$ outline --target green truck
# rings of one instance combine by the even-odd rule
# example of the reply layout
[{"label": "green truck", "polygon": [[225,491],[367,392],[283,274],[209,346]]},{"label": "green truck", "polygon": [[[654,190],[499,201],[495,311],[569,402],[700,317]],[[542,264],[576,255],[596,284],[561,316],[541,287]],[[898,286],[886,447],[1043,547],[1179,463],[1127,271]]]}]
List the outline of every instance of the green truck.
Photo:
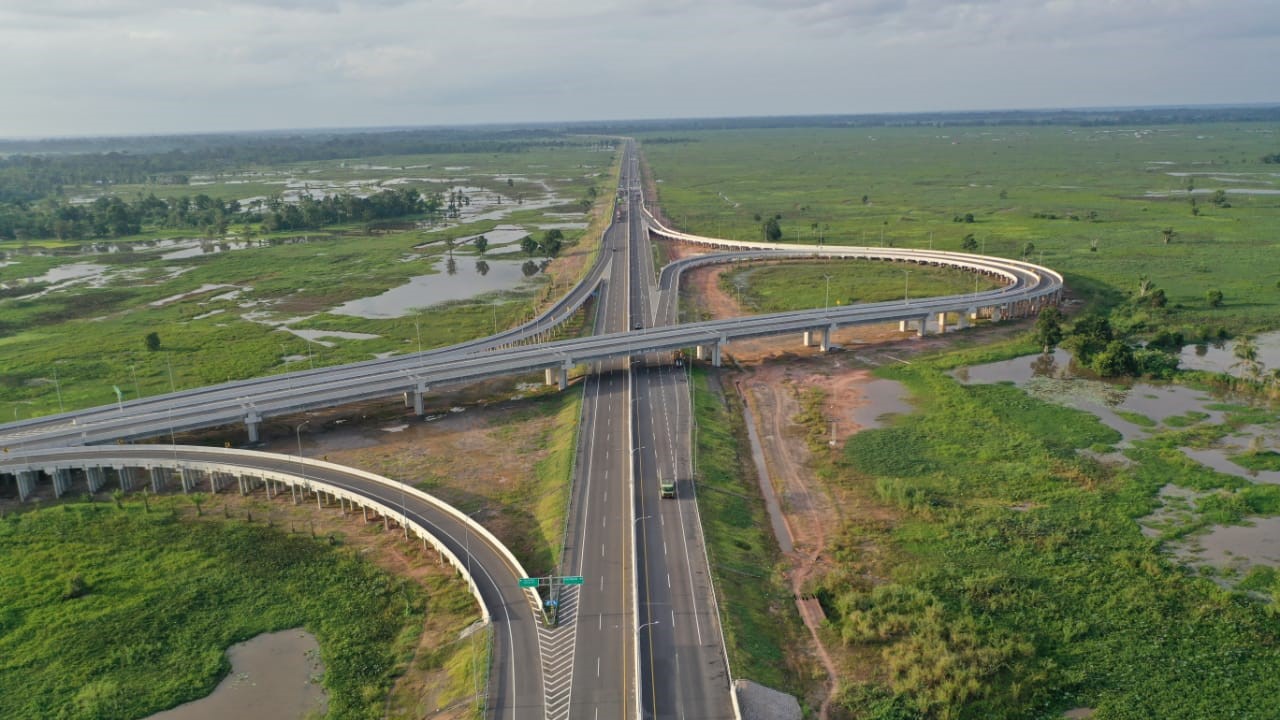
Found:
[{"label": "green truck", "polygon": [[662,479],[664,480],[660,480],[660,498],[676,498],[676,485],[674,480]]}]

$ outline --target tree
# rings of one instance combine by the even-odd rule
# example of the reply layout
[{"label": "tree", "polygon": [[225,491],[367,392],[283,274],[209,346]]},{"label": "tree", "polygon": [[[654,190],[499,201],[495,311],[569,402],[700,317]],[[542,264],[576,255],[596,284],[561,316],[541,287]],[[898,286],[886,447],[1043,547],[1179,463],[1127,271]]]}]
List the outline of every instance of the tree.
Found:
[{"label": "tree", "polygon": [[1102,351],[1094,356],[1089,364],[1094,371],[1104,377],[1116,377],[1136,374],[1137,367],[1132,348],[1122,340],[1111,340]]},{"label": "tree", "polygon": [[1022,256],[1025,258],[1031,256],[1035,251],[1035,245],[1031,242],[1027,242],[1024,246],[1022,252]]},{"label": "tree", "polygon": [[483,235],[481,235],[474,240],[474,245],[478,253],[483,254],[486,252],[488,245],[488,239]]},{"label": "tree", "polygon": [[527,255],[532,256],[539,250],[539,243],[530,235],[525,235],[520,241],[520,247]]},{"label": "tree", "polygon": [[196,507],[197,516],[202,516],[202,505],[206,499],[203,494],[197,492],[188,496],[190,501]]},{"label": "tree", "polygon": [[777,218],[773,217],[764,222],[762,226],[762,231],[766,242],[779,242],[784,235]]},{"label": "tree", "polygon": [[152,331],[146,335],[144,340],[147,350],[153,352],[158,351],[161,347],[161,340],[158,332]]},{"label": "tree", "polygon": [[1238,361],[1230,367],[1243,367],[1246,377],[1256,381],[1262,377],[1264,365],[1258,359],[1258,349],[1254,337],[1250,335],[1241,335],[1234,344],[1233,355]]},{"label": "tree", "polygon": [[979,245],[974,233],[967,233],[962,240],[962,249],[966,252],[977,252]]},{"label": "tree", "polygon": [[1177,234],[1172,228],[1166,228],[1161,231],[1163,238],[1164,244],[1170,244],[1172,240]]},{"label": "tree", "polygon": [[1224,295],[1220,290],[1214,289],[1210,289],[1206,294],[1206,300],[1209,306],[1215,308],[1220,307],[1224,301]]},{"label": "tree", "polygon": [[552,229],[545,232],[540,243],[540,249],[545,257],[550,258],[558,256],[562,248],[564,235],[560,229]]},{"label": "tree", "polygon": [[1040,311],[1035,324],[1034,335],[1036,343],[1042,347],[1045,355],[1049,354],[1064,337],[1060,323],[1063,318],[1061,311],[1055,306],[1049,306]]},{"label": "tree", "polygon": [[1094,355],[1104,350],[1114,339],[1113,332],[1108,319],[1102,315],[1091,314],[1082,317],[1077,320],[1064,344],[1073,350],[1077,360],[1083,364],[1090,365]]},{"label": "tree", "polygon": [[123,490],[117,488],[111,492],[111,497],[118,509],[123,509],[123,501],[125,494]]}]

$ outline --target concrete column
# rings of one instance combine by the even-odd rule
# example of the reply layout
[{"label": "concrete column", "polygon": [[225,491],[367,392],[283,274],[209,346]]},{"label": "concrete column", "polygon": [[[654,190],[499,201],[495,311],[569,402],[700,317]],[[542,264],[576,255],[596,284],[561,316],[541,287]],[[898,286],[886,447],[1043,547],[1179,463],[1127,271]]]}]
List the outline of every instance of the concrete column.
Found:
[{"label": "concrete column", "polygon": [[568,380],[568,373],[572,365],[567,359],[561,368],[560,368],[558,376],[558,389],[562,391],[567,388]]},{"label": "concrete column", "polygon": [[17,478],[19,501],[24,502],[28,497],[34,493],[39,475],[38,471],[27,470],[18,472]]},{"label": "concrete column", "polygon": [[714,367],[721,367],[722,362],[721,353],[721,343],[718,342],[712,346],[712,363]]},{"label": "concrete column", "polygon": [[827,329],[823,331],[820,343],[820,350],[824,353],[829,352],[830,348],[831,329]]},{"label": "concrete column", "polygon": [[120,467],[116,469],[119,485],[121,490],[127,492],[131,491],[133,483],[133,469],[128,467]]},{"label": "concrete column", "polygon": [[968,311],[957,313],[958,318],[957,321],[957,329],[966,329],[969,325],[969,318],[972,313],[972,309]]},{"label": "concrete column", "polygon": [[368,510],[366,506],[361,506],[363,520],[367,525],[368,521]]},{"label": "concrete column", "polygon": [[812,330],[804,330],[803,333],[803,346],[807,348],[808,347],[812,347],[813,344],[812,339]]},{"label": "concrete column", "polygon": [[411,391],[413,406],[415,415],[420,417],[424,415],[424,395],[429,387],[424,383],[418,383],[416,387]]},{"label": "concrete column", "polygon": [[695,348],[695,356],[697,360],[706,360],[706,350],[705,346],[701,345],[697,345]]},{"label": "concrete column", "polygon": [[317,509],[323,509],[322,496],[321,492],[317,491],[316,493]]},{"label": "concrete column", "polygon": [[946,333],[947,314],[944,310],[944,312],[939,312],[937,316],[938,333],[941,334]]},{"label": "concrete column", "polygon": [[909,320],[899,320],[899,332],[907,332],[909,328]]},{"label": "concrete column", "polygon": [[997,323],[1003,321],[1003,314],[1001,306],[992,306],[990,309],[990,316],[993,323]]},{"label": "concrete column", "polygon": [[545,368],[545,385],[550,386],[556,383],[555,374],[555,370],[552,368]]},{"label": "concrete column", "polygon": [[92,494],[96,493],[105,483],[106,479],[105,472],[102,467],[94,466],[96,467],[88,467],[85,469],[89,492]]},{"label": "concrete column", "polygon": [[927,333],[927,329],[928,315],[919,318],[918,322],[917,333],[917,337],[924,337]]},{"label": "concrete column", "polygon": [[54,471],[53,476],[53,483],[55,498],[59,498],[70,489],[71,481],[71,471],[68,469],[59,469]]},{"label": "concrete column", "polygon": [[262,418],[257,412],[250,412],[244,419],[247,432],[248,440],[250,444],[256,444],[260,442],[260,425]]}]

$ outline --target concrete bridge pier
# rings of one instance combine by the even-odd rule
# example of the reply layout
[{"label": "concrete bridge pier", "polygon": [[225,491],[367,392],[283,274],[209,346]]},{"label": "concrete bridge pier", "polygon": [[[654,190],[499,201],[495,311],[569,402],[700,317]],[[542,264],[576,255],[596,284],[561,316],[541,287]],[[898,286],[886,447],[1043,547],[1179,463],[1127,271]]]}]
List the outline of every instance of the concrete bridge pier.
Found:
[{"label": "concrete bridge pier", "polygon": [[260,426],[263,418],[255,411],[250,411],[246,416],[244,420],[248,437],[249,444],[256,444],[260,442]]},{"label": "concrete bridge pier", "polygon": [[719,341],[712,346],[712,365],[715,367],[721,367],[722,363],[722,350],[721,352],[722,345]]},{"label": "concrete bridge pier", "polygon": [[133,473],[133,469],[128,467],[117,467],[116,472],[121,491],[128,492],[132,490],[134,480]]},{"label": "concrete bridge pier", "polygon": [[151,480],[152,489],[153,493],[159,493],[166,484],[166,470],[162,467],[153,467],[149,469]]},{"label": "concrete bridge pier", "polygon": [[566,360],[558,372],[558,389],[562,391],[566,389],[568,384],[568,373],[572,366],[572,362]]},{"label": "concrete bridge pier", "polygon": [[549,386],[556,384],[555,369],[553,368],[546,368],[544,376],[544,385]]},{"label": "concrete bridge pier", "polygon": [[187,494],[195,489],[195,475],[196,471],[191,471],[181,468],[176,468],[174,471],[184,494]]},{"label": "concrete bridge pier", "polygon": [[938,313],[937,320],[938,334],[942,334],[946,332],[946,328],[948,312],[943,311]]},{"label": "concrete bridge pier", "polygon": [[830,351],[831,345],[831,339],[834,328],[834,326],[824,330],[821,339],[819,347],[821,352],[825,353]]},{"label": "concrete bridge pier", "polygon": [[103,468],[99,466],[85,467],[86,476],[89,492],[92,494],[96,493],[106,483],[106,474]]},{"label": "concrete bridge pier", "polygon": [[927,333],[928,316],[926,315],[919,318],[917,322],[917,337],[924,337]]},{"label": "concrete bridge pier", "polygon": [[17,481],[19,501],[24,503],[28,497],[34,493],[39,476],[39,471],[27,470],[17,472]]},{"label": "concrete bridge pier", "polygon": [[812,339],[813,331],[811,330],[804,330],[803,333],[803,346],[807,348],[813,346],[813,337]]},{"label": "concrete bridge pier", "polygon": [[990,315],[992,323],[997,323],[1003,321],[1003,316],[1002,307],[997,305],[990,308]]},{"label": "concrete bridge pier", "polygon": [[695,348],[695,358],[698,360],[706,360],[706,346],[702,345],[696,345]]},{"label": "concrete bridge pier", "polygon": [[424,396],[429,387],[424,383],[419,383],[414,390],[411,391],[412,395],[413,405],[415,415],[420,417],[425,414],[424,407]]},{"label": "concrete bridge pier", "polygon": [[54,471],[53,476],[53,485],[55,498],[59,498],[70,489],[72,478],[70,469],[59,469]]}]

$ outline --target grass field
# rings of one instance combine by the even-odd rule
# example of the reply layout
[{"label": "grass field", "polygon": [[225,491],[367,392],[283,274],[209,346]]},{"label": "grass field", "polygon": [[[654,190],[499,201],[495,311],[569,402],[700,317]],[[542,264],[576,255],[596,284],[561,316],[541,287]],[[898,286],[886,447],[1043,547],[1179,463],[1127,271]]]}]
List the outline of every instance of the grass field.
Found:
[{"label": "grass field", "polygon": [[[1149,463],[1144,450],[1135,469],[1101,465],[1074,451],[1115,442],[1119,436],[1089,415],[1038,401],[1007,385],[961,386],[924,362],[880,371],[909,385],[921,409],[887,429],[860,432],[846,444],[839,482],[870,487],[886,505],[899,509],[903,520],[875,540],[888,555],[889,576],[881,583],[836,583],[825,588],[825,606],[846,644],[878,651],[882,664],[876,683],[849,688],[845,699],[855,717],[1052,718],[1075,706],[1095,707],[1099,718],[1178,717],[1183,718],[1268,717],[1280,692],[1273,670],[1280,661],[1277,629],[1269,606],[1191,575],[1158,553],[1158,543],[1141,535],[1135,519],[1153,510],[1155,489],[1180,477],[1167,463]],[[868,537],[854,536],[849,549],[836,551],[849,558]]]},{"label": "grass field", "polygon": [[843,261],[832,263],[792,263],[746,267],[721,275],[721,286],[727,293],[737,293],[741,303],[755,312],[776,312],[860,303],[869,303],[985,291],[996,286],[988,278],[945,268],[913,267],[905,275],[903,268],[885,263],[856,261]]},{"label": "grass field", "polygon": [[[696,425],[698,502],[733,675],[803,697],[807,680],[796,650],[803,630],[779,564],[781,560],[750,461],[750,452],[740,406],[709,386],[706,371],[693,371],[693,390]],[[746,583],[750,585],[751,592],[738,591]]]},{"label": "grass field", "polygon": [[[179,520],[192,506],[181,497],[151,499],[149,513],[138,498],[127,499],[122,510],[110,503],[75,503],[10,515],[0,522],[0,588],[5,588],[0,624],[0,718],[97,718],[140,717],[207,694],[229,668],[224,652],[228,646],[261,633],[303,626],[319,638],[331,718],[379,718],[400,657],[415,643],[431,601],[416,584],[390,576],[357,555],[311,537],[233,520],[204,521]],[[457,602],[441,588],[441,601]]]},{"label": "grass field", "polygon": [[[170,259],[145,244],[157,234],[117,241],[118,252],[79,253],[79,244],[42,255],[18,242],[5,245],[8,259],[0,268],[0,318],[0,406],[9,405],[0,419],[19,419],[116,401],[112,385],[120,387],[126,398],[300,369],[311,363],[327,365],[440,346],[487,334],[528,318],[548,282],[544,274],[512,290],[477,294],[466,300],[436,304],[407,316],[390,319],[369,319],[330,312],[344,301],[377,295],[419,276],[443,275],[448,240],[490,232],[499,224],[517,224],[537,236],[539,226],[565,222],[564,210],[581,211],[582,206],[517,206],[509,198],[545,199],[551,190],[573,205],[591,185],[600,186],[597,205],[610,205],[614,154],[577,148],[497,155],[428,156],[325,163],[273,170],[281,177],[302,177],[314,183],[427,176],[447,167],[448,187],[485,187],[508,196],[502,219],[481,217],[459,226],[436,230],[392,229],[370,233],[360,226],[276,234],[278,244]],[[32,294],[23,284],[48,272],[79,263],[107,266],[101,282]],[[239,177],[229,176],[183,190],[230,198],[248,192]],[[370,339],[325,338],[311,343],[276,327],[285,322],[295,330],[355,332],[377,336]],[[459,275],[475,274],[477,261],[487,259],[468,244],[452,250]],[[160,351],[148,351],[143,340],[152,331],[161,337]],[[566,245],[571,247],[588,231],[565,228]],[[165,186],[111,189],[126,194]],[[523,260],[523,253],[502,258]]]},{"label": "grass field", "polygon": [[[1135,129],[1057,127],[792,129],[678,133],[689,142],[646,144],[643,153],[658,179],[659,203],[678,226],[692,231],[745,240],[761,240],[761,220],[778,214],[785,242],[825,242],[959,250],[965,235],[973,233],[982,253],[1021,257],[1031,243],[1029,258],[1064,272],[1073,291],[1087,299],[1111,302],[1136,289],[1140,276],[1146,276],[1169,296],[1170,316],[1159,320],[1167,328],[1210,324],[1238,331],[1280,327],[1280,267],[1272,261],[1280,244],[1280,177],[1258,158],[1276,151],[1280,128],[1264,124],[1216,124]],[[1220,289],[1226,298],[1222,307],[1208,308],[1207,290]],[[1213,205],[1212,192],[1221,189],[1230,208]],[[1169,244],[1164,241],[1165,229],[1175,232]]]}]

